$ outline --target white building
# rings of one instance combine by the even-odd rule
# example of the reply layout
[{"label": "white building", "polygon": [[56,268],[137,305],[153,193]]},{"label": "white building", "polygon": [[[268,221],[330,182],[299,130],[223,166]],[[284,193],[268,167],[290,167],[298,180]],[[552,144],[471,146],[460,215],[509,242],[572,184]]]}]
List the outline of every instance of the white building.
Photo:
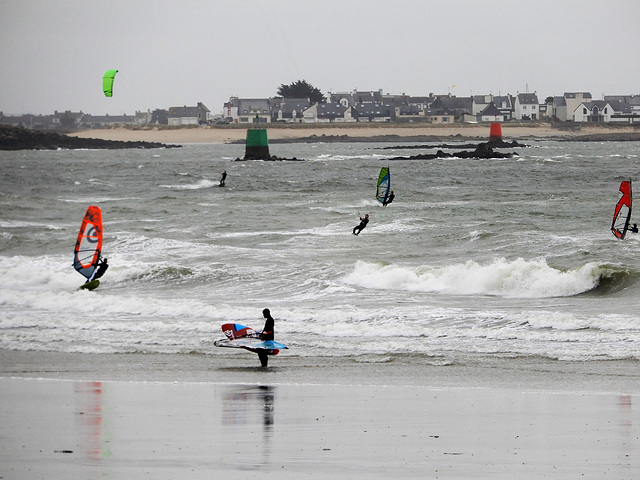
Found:
[{"label": "white building", "polygon": [[537,94],[535,93],[529,93],[519,94],[515,97],[514,106],[514,118],[518,120],[539,120],[539,104]]},{"label": "white building", "polygon": [[575,122],[586,123],[609,123],[614,112],[614,110],[610,104],[610,103],[603,100],[595,100],[597,101],[584,102],[580,103],[573,112],[573,118]]}]

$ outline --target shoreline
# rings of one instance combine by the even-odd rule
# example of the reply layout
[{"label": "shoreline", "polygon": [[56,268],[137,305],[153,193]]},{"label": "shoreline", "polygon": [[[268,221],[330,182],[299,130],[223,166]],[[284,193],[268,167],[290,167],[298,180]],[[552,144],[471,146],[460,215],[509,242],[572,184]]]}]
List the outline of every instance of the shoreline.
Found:
[{"label": "shoreline", "polygon": [[[485,141],[489,139],[490,124],[457,125],[381,124],[377,125],[347,124],[337,126],[333,124],[296,125],[266,124],[269,141],[273,143],[359,141],[423,141],[466,140]],[[243,142],[246,138],[246,131],[251,126],[227,126],[147,127],[133,128],[119,127],[115,128],[84,130],[67,133],[68,136],[83,138],[94,138],[105,140],[157,142],[167,144],[222,144]],[[546,124],[525,125],[521,124],[502,124],[502,132],[504,141],[530,139],[599,141],[618,140],[640,141],[640,128],[629,126],[592,125],[593,124],[556,127]]]}]

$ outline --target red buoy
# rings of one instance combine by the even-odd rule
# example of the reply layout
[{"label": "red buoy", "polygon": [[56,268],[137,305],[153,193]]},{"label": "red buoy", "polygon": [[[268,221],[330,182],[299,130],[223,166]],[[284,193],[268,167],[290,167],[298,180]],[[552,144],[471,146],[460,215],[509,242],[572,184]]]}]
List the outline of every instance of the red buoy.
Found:
[{"label": "red buoy", "polygon": [[498,141],[502,140],[502,136],[501,125],[500,123],[491,123],[490,132],[490,141]]}]

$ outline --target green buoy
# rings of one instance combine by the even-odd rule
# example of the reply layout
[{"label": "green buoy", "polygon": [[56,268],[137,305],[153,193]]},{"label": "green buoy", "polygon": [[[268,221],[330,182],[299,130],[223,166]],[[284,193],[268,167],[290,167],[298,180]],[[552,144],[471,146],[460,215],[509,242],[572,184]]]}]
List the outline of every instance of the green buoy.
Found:
[{"label": "green buoy", "polygon": [[[245,156],[245,160],[270,160],[270,156],[268,143],[267,130],[258,128],[247,129]],[[258,117],[256,117],[256,126],[258,123]]]}]

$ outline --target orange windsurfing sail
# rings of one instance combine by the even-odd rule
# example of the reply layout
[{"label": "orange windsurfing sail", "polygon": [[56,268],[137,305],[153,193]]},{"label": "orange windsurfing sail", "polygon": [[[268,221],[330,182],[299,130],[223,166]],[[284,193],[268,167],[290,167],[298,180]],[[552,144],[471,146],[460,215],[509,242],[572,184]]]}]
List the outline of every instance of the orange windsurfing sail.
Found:
[{"label": "orange windsurfing sail", "polygon": [[631,180],[626,181],[622,181],[619,188],[620,196],[615,208],[611,229],[613,234],[620,239],[624,239],[629,227],[632,207],[632,191]]},{"label": "orange windsurfing sail", "polygon": [[75,269],[89,280],[98,265],[103,241],[102,216],[100,208],[96,206],[90,206],[87,210],[81,224],[74,251],[74,260],[73,264]]}]

